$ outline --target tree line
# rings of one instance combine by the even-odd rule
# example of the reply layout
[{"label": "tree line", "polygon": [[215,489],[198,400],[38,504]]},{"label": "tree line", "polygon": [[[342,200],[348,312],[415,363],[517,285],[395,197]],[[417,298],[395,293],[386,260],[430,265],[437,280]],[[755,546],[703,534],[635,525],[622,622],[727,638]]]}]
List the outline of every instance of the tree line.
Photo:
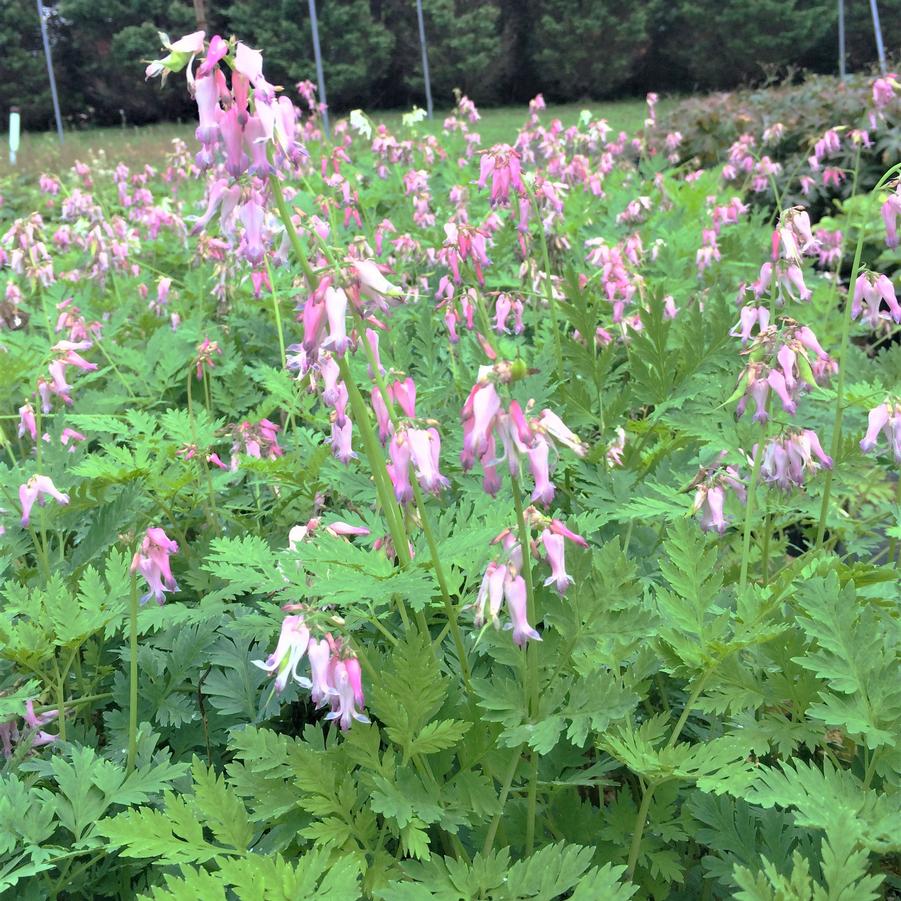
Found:
[{"label": "tree line", "polygon": [[[802,69],[831,73],[837,70],[837,0],[612,0],[423,0],[433,91],[438,109],[450,107],[457,87],[481,105],[521,103],[541,90],[549,101],[573,101],[629,95],[651,90],[687,93],[759,83]],[[144,83],[143,62],[159,54],[158,29],[177,37],[196,28],[193,0],[48,0],[47,13],[64,118],[72,125],[128,123],[137,124],[192,115],[181,87]],[[414,0],[317,0],[328,99],[332,109],[407,107],[425,102]],[[314,75],[309,17],[306,0],[206,0],[210,31],[236,35],[264,51],[268,78],[287,87]],[[34,0],[4,0],[0,6],[0,106],[20,105],[26,128],[52,127],[52,108]],[[846,0],[848,64],[851,70],[870,65],[876,56],[868,1]],[[901,47],[901,0],[880,0],[883,34],[890,53]]]}]

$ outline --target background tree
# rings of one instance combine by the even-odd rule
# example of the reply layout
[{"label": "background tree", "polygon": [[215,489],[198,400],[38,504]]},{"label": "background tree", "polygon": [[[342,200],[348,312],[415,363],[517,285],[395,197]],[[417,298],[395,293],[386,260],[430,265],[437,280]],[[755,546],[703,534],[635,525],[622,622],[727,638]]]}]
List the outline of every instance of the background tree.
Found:
[{"label": "background tree", "polygon": [[610,97],[625,85],[650,49],[649,28],[651,5],[646,3],[625,4],[614,0],[531,0],[530,19],[536,24],[530,34],[528,53],[534,81],[550,100]]},{"label": "background tree", "polygon": [[[395,45],[394,37],[386,27],[372,15],[369,0],[319,0],[317,10],[329,104],[339,110],[367,104],[378,94],[378,86],[384,82]],[[266,3],[255,0],[237,0],[224,9],[228,33],[238,35],[245,43],[264,50],[267,76],[273,82],[293,91],[294,83],[304,79],[315,79],[311,32],[307,4],[291,0],[276,0]]]}]

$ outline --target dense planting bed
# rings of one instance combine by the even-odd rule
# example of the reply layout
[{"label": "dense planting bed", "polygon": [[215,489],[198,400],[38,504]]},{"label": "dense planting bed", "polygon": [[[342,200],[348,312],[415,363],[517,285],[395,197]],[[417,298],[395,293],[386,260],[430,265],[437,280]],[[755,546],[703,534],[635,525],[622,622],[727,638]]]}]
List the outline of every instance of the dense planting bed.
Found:
[{"label": "dense planting bed", "polygon": [[464,96],[437,136],[413,116],[390,129],[356,113],[324,136],[312,86],[279,93],[264,79],[261,57],[242,44],[188,35],[150,74],[189,72],[200,120],[190,147],[177,138],[165,167],[77,163],[70,172],[0,185],[0,395],[3,399],[0,522],[0,736],[7,759],[0,780],[0,887],[30,897],[497,899],[745,898],[869,899],[895,890],[899,826],[898,550],[901,431],[897,221],[901,196],[891,158],[901,87],[893,77],[866,85],[807,134],[773,116],[731,118],[711,145],[685,125],[660,126],[651,94],[644,128],[621,133],[589,113],[570,127],[548,117],[538,96],[506,143],[482,146],[477,108]]}]

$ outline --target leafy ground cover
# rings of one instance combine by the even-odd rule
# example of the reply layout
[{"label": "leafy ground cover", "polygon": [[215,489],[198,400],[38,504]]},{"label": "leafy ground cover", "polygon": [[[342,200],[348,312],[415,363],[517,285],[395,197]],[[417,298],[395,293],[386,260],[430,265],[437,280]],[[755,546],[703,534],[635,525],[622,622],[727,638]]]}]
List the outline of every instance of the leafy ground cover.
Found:
[{"label": "leafy ground cover", "polygon": [[897,891],[900,688],[897,677],[900,423],[898,165],[867,181],[868,152],[896,122],[901,87],[893,77],[869,85],[858,109],[808,138],[810,157],[794,177],[812,180],[829,210],[818,222],[784,200],[795,187],[764,143],[780,139],[743,131],[702,167],[680,133],[659,126],[652,94],[640,130],[624,133],[590,113],[563,124],[536,98],[506,142],[483,148],[478,110],[464,96],[436,133],[411,116],[389,127],[355,114],[323,139],[311,84],[298,84],[299,108],[265,81],[259,56],[242,44],[188,35],[151,72],[190,75],[200,122],[159,167],[81,161],[66,172],[3,182],[0,517],[0,743],[0,888],[26,897],[496,899],[874,899]]}]

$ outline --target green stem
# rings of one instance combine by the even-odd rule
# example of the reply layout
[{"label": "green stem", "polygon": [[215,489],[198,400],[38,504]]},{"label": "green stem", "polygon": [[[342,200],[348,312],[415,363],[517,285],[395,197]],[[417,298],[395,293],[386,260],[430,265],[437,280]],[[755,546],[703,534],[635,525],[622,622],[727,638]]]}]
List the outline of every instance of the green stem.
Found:
[{"label": "green stem", "polygon": [[[530,537],[529,527],[525,519],[520,486],[518,478],[511,477],[514,507],[518,526],[519,541],[522,554],[522,572],[526,584],[527,598],[527,617],[530,624],[534,626],[536,618],[536,608],[531,568]],[[528,715],[534,720],[538,713],[538,702],[539,698],[537,664],[537,643],[529,641],[526,648],[526,684],[528,703]]]},{"label": "green stem", "polygon": [[[370,421],[368,410],[357,385],[352,376],[346,358],[342,355],[338,360],[339,369],[348,391],[348,396],[353,416],[361,437],[373,477],[378,497],[394,546],[397,557],[403,567],[408,566],[411,561],[408,540],[399,509],[387,472],[384,457]],[[403,598],[397,597],[398,610],[405,629],[409,631],[410,624]],[[424,616],[421,611],[417,615],[417,620],[426,635]]]},{"label": "green stem", "polygon": [[[270,188],[280,217],[285,227],[294,255],[301,267],[307,280],[309,287],[311,291],[318,281],[310,265],[301,240],[294,225],[287,205],[279,178],[274,174],[269,177]],[[272,153],[271,144],[268,152]]]},{"label": "green stem", "polygon": [[64,742],[67,740],[67,732],[65,716],[65,710],[66,706],[64,684],[64,678],[59,668],[58,662],[54,659],[56,702],[59,713],[58,721],[59,725],[59,739]]},{"label": "green stem", "polygon": [[[630,847],[627,865],[627,877],[631,880],[634,875],[651,801],[656,788],[666,780],[656,781],[651,781],[645,788],[637,816]],[[667,743],[666,750],[672,749],[678,740],[692,710],[706,683],[713,671],[712,667],[702,673],[690,695]]]},{"label": "green stem", "polygon": [[765,586],[769,579],[769,558],[770,536],[772,525],[772,515],[767,512],[765,516],[763,537],[761,550],[762,562],[762,582]]},{"label": "green stem", "polygon": [[526,833],[525,852],[526,856],[532,855],[534,847],[537,804],[538,764],[539,760],[537,751],[533,750],[531,754],[531,768],[527,800],[527,810]]},{"label": "green stem", "polygon": [[270,283],[271,297],[278,337],[280,353],[281,366],[285,367],[287,362],[284,332],[280,310],[279,302],[271,267],[268,256],[266,262],[267,275]]},{"label": "green stem", "polygon": [[[861,222],[851,270],[848,288],[846,295],[839,358],[838,380],[836,390],[835,412],[831,453],[833,461],[833,468],[826,473],[815,545],[820,548],[824,539],[833,479],[834,467],[841,449],[844,393],[853,299],[856,281],[859,273],[865,234],[864,224]],[[881,189],[896,172],[901,170],[901,163],[888,170],[873,189],[873,193]],[[860,147],[858,147],[852,185],[852,198],[856,193],[860,155]],[[849,213],[849,231],[851,222]]]},{"label": "green stem", "polygon": [[460,662],[464,684],[467,692],[471,692],[470,673],[465,646],[459,625],[456,609],[451,599],[443,568],[440,562],[440,552],[428,517],[426,513],[425,502],[418,482],[415,477],[410,480],[413,488],[415,502],[420,513],[421,524],[429,549],[451,632]]},{"label": "green stem", "polygon": [[486,857],[491,852],[499,824],[502,817],[516,771],[522,757],[522,745],[515,750],[498,799],[499,808],[490,825],[483,845],[482,856]]},{"label": "green stem", "polygon": [[137,630],[138,604],[137,578],[136,573],[132,571],[130,589],[129,628],[130,654],[129,659],[129,716],[127,758],[126,770],[130,773],[135,767],[137,748],[138,690],[138,634]]},{"label": "green stem", "polygon": [[742,553],[740,572],[739,591],[744,593],[747,583],[751,541],[751,530],[752,526],[756,493],[764,453],[766,438],[766,423],[763,422],[761,434],[754,457],[752,472],[747,492],[747,501],[745,510]]},{"label": "green stem", "polygon": [[[410,480],[422,528],[429,548],[431,559],[462,669],[463,678],[467,691],[471,691],[469,667],[464,643],[459,627],[457,613],[451,598],[438,546],[431,525],[424,497],[417,479],[414,474]],[[396,411],[372,348],[364,333],[361,339],[376,386],[386,406],[392,425],[397,429],[399,420]],[[363,321],[356,315],[361,331],[363,327]]]},{"label": "green stem", "polygon": [[[560,334],[558,323],[556,303],[551,282],[551,270],[549,250],[545,231],[536,197],[532,188],[528,181],[524,180],[523,182],[538,220],[538,232],[543,255],[544,275],[542,286],[551,315],[551,325],[553,330],[555,353],[557,361],[557,370],[560,376],[563,377],[563,360]],[[586,340],[594,340],[594,336],[586,336]]]},{"label": "green stem", "polygon": [[[530,538],[529,527],[525,519],[520,486],[518,478],[511,477],[513,498],[518,527],[519,541],[522,554],[522,570],[526,586],[527,600],[527,620],[534,626],[536,619],[536,608],[531,569]],[[525,685],[528,716],[531,722],[535,722],[539,714],[539,688],[537,650],[537,642],[528,641],[525,651]],[[528,796],[526,832],[526,854],[530,854],[534,846],[535,826],[537,811],[537,793],[538,759],[537,753],[533,751]]]},{"label": "green stem", "polygon": [[[895,561],[896,553],[898,544],[898,540],[894,537],[892,537],[889,542],[887,561],[888,565],[892,565]],[[901,504],[901,474],[900,472],[896,482],[895,499],[896,506]]]}]

